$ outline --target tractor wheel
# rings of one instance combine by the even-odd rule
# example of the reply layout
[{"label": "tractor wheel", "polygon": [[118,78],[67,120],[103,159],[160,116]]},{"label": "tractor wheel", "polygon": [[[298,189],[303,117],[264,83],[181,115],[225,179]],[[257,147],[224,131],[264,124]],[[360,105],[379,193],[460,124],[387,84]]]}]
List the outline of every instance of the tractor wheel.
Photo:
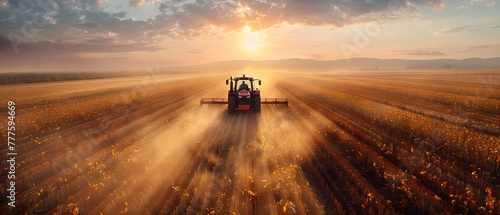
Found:
[{"label": "tractor wheel", "polygon": [[235,113],[236,111],[237,105],[236,98],[233,96],[229,96],[228,99],[228,113],[231,114]]},{"label": "tractor wheel", "polygon": [[255,96],[253,103],[253,106],[254,112],[258,112],[257,113],[261,112],[261,100],[260,96]]}]

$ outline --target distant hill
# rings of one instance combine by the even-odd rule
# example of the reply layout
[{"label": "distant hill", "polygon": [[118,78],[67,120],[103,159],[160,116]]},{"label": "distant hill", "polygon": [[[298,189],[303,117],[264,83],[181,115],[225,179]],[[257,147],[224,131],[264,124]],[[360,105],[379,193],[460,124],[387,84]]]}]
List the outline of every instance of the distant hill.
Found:
[{"label": "distant hill", "polygon": [[[458,60],[450,59],[420,60],[386,59],[364,58],[359,58],[325,61],[320,61],[309,59],[302,59],[294,58],[290,59],[259,61],[240,60],[238,61],[224,61],[198,65],[177,67],[162,68],[162,74],[173,73],[216,71],[226,71],[243,70],[249,67],[253,69],[262,69],[296,71],[305,70],[345,70],[408,69],[468,69],[491,68],[500,68],[500,57],[484,59],[478,58],[471,58]],[[92,71],[70,72],[41,72],[14,72],[0,73],[0,84],[36,83],[41,82],[48,82],[78,80],[108,78],[149,75],[148,71],[126,71],[104,72]]]},{"label": "distant hill", "polygon": [[459,59],[461,60],[451,59],[417,60],[391,59],[361,58],[346,59],[326,61],[320,61],[309,59],[301,59],[295,58],[278,60],[256,61],[241,60],[216,62],[212,63],[199,65],[167,68],[167,70],[219,70],[222,68],[230,70],[237,70],[249,67],[256,69],[275,69],[298,70],[323,70],[368,69],[449,69],[456,68],[460,69],[471,68],[500,68],[500,57],[496,58],[486,58],[488,59],[477,58]]}]

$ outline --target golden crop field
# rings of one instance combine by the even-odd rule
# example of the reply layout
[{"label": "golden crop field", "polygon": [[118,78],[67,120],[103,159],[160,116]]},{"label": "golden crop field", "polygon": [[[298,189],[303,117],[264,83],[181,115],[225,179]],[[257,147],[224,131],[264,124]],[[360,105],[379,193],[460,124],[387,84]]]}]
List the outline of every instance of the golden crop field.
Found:
[{"label": "golden crop field", "polygon": [[[118,214],[287,214],[500,214],[500,69],[453,70],[399,70],[313,71],[290,72],[275,70],[248,72],[262,80],[261,97],[288,97],[289,105],[263,105],[261,113],[247,112],[227,114],[227,105],[200,105],[200,97],[227,97],[226,77],[243,73],[188,73],[5,85],[0,86],[2,98],[0,131],[7,130],[7,103],[10,99],[16,103],[16,146],[18,150],[16,180],[17,197],[16,214]],[[7,175],[2,174],[0,180],[4,188]],[[0,210],[5,212],[8,205],[2,204]],[[4,155],[8,148],[1,148]]]}]

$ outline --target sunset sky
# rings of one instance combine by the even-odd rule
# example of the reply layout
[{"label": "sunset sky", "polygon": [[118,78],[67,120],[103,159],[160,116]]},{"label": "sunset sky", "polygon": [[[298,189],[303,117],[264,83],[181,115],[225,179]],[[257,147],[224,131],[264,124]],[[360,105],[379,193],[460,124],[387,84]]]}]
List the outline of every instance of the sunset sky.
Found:
[{"label": "sunset sky", "polygon": [[500,56],[500,1],[489,0],[309,0],[115,0],[0,0],[0,63],[2,70],[110,70],[139,69],[151,66],[163,67],[196,64],[230,60],[265,60],[295,58],[326,60],[367,57],[377,58],[426,59],[446,58],[457,59],[476,57],[487,58]]}]

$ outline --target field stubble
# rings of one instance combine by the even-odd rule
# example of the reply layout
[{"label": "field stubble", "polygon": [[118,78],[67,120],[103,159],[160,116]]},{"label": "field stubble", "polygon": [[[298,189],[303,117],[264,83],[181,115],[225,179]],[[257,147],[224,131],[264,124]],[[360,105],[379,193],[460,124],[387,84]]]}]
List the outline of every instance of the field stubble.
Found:
[{"label": "field stubble", "polygon": [[[2,203],[0,210],[15,213],[114,213],[118,212],[136,214],[141,212],[174,214],[191,213],[285,214],[402,213],[426,214],[477,213],[499,213],[500,189],[500,100],[499,71],[489,70],[483,74],[459,72],[446,74],[389,72],[382,75],[370,74],[260,71],[264,84],[261,88],[264,97],[289,97],[290,106],[264,105],[260,114],[250,113],[227,114],[226,106],[200,106],[200,97],[222,97],[226,95],[225,74],[208,74],[195,77],[181,74],[158,76],[146,85],[141,77],[13,85],[0,86],[7,97],[0,101],[6,105],[8,99],[16,101],[18,110],[17,129],[18,136],[17,211],[9,209],[6,203]],[[1,181],[5,188],[6,176],[2,174]],[[2,109],[2,117],[7,112],[5,105]],[[0,128],[4,132],[6,123],[1,123]]]}]

